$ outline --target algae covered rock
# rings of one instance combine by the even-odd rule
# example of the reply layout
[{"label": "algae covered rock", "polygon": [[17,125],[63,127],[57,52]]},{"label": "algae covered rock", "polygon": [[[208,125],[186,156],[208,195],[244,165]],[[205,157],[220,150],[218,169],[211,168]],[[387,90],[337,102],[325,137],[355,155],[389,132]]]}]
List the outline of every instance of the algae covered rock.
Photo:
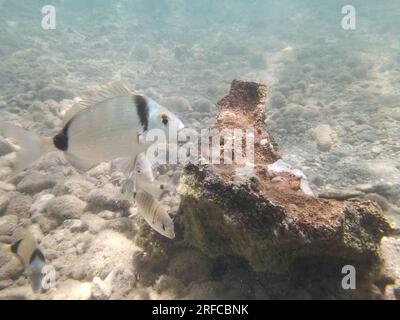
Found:
[{"label": "algae covered rock", "polygon": [[47,189],[51,189],[56,183],[56,177],[46,174],[38,172],[33,172],[33,173],[25,177],[18,183],[17,187],[17,191],[24,193],[31,194],[35,194]]},{"label": "algae covered rock", "polygon": [[74,196],[70,195],[66,195],[57,197],[50,200],[47,204],[45,209],[49,217],[57,220],[61,224],[64,220],[71,219],[79,219],[82,215],[86,206],[86,203],[82,201],[78,198]]},{"label": "algae covered rock", "polygon": [[296,262],[309,257],[326,257],[338,265],[351,264],[363,270],[367,271],[380,264],[380,241],[383,236],[390,233],[392,229],[378,205],[370,201],[351,200],[342,202],[314,197],[307,184],[306,177],[298,170],[287,169],[277,170],[275,164],[282,164],[273,139],[263,126],[265,115],[264,111],[268,88],[257,83],[233,81],[230,93],[217,104],[220,112],[213,129],[240,129],[245,130],[252,126],[254,133],[254,164],[250,165],[250,173],[237,180],[237,173],[245,167],[238,164],[190,164],[185,167],[180,186],[181,203],[178,215],[184,242],[197,248],[210,257],[229,255],[236,255],[244,258],[255,271],[280,273],[289,270]]}]

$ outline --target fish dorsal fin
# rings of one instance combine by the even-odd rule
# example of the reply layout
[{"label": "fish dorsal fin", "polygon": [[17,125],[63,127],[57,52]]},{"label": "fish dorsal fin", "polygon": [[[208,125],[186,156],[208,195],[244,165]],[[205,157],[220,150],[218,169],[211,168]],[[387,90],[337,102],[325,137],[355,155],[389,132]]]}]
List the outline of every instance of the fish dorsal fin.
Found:
[{"label": "fish dorsal fin", "polygon": [[66,113],[63,120],[64,126],[70,120],[78,113],[83,110],[91,107],[96,104],[115,97],[124,96],[130,96],[133,94],[126,86],[119,82],[115,81],[105,85],[99,86],[87,92],[75,103],[71,107]]},{"label": "fish dorsal fin", "polygon": [[153,173],[152,169],[152,165],[145,153],[138,154],[135,170],[136,171],[138,175],[143,177],[149,182],[154,182],[155,179]]}]

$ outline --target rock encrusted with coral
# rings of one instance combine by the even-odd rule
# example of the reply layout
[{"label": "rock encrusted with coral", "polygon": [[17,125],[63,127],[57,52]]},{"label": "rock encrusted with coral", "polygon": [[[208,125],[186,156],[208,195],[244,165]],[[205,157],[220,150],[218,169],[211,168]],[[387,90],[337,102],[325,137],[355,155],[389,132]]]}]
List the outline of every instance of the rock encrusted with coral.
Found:
[{"label": "rock encrusted with coral", "polygon": [[340,201],[323,199],[307,194],[309,190],[302,187],[302,182],[307,182],[304,174],[297,175],[291,171],[273,171],[273,164],[281,161],[272,137],[264,128],[265,106],[267,95],[267,87],[257,83],[238,81],[233,81],[229,95],[218,102],[219,115],[213,129],[247,129],[251,126],[255,131],[254,166],[251,173],[243,179],[237,179],[238,165],[188,164],[182,176],[179,190],[181,195],[181,206],[178,214],[183,224],[185,242],[198,248],[210,257],[237,255],[246,259],[255,271],[281,273],[304,260],[319,257],[328,257],[331,264],[343,265],[350,264],[366,273],[380,266],[380,242],[383,236],[392,233],[392,227],[380,208],[374,202],[361,200]]}]

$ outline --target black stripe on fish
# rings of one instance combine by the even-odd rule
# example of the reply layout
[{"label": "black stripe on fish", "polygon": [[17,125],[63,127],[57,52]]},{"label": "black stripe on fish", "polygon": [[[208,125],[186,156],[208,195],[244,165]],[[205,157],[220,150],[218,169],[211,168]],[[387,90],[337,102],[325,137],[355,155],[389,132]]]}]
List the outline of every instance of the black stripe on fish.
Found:
[{"label": "black stripe on fish", "polygon": [[37,256],[41,261],[45,262],[45,258],[43,254],[39,249],[35,249],[35,250],[32,255],[30,259],[29,264],[31,264]]},{"label": "black stripe on fish", "polygon": [[23,239],[16,241],[15,243],[11,245],[11,251],[12,253],[17,254],[18,249],[20,244],[22,240]]},{"label": "black stripe on fish", "polygon": [[72,118],[71,120],[67,122],[62,131],[53,138],[53,142],[56,148],[62,151],[67,151],[68,149],[68,133],[69,127],[71,123]]},{"label": "black stripe on fish", "polygon": [[149,109],[146,98],[140,95],[134,95],[134,100],[139,118],[140,119],[140,123],[143,127],[144,131],[148,131],[149,117]]}]

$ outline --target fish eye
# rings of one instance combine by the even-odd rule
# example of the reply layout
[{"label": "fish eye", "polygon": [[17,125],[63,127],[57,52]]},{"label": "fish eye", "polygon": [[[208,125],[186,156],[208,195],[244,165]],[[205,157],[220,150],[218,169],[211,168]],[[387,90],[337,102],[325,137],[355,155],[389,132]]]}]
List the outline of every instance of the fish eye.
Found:
[{"label": "fish eye", "polygon": [[161,114],[162,123],[165,125],[167,125],[169,122],[168,116],[164,113],[165,114]]}]

